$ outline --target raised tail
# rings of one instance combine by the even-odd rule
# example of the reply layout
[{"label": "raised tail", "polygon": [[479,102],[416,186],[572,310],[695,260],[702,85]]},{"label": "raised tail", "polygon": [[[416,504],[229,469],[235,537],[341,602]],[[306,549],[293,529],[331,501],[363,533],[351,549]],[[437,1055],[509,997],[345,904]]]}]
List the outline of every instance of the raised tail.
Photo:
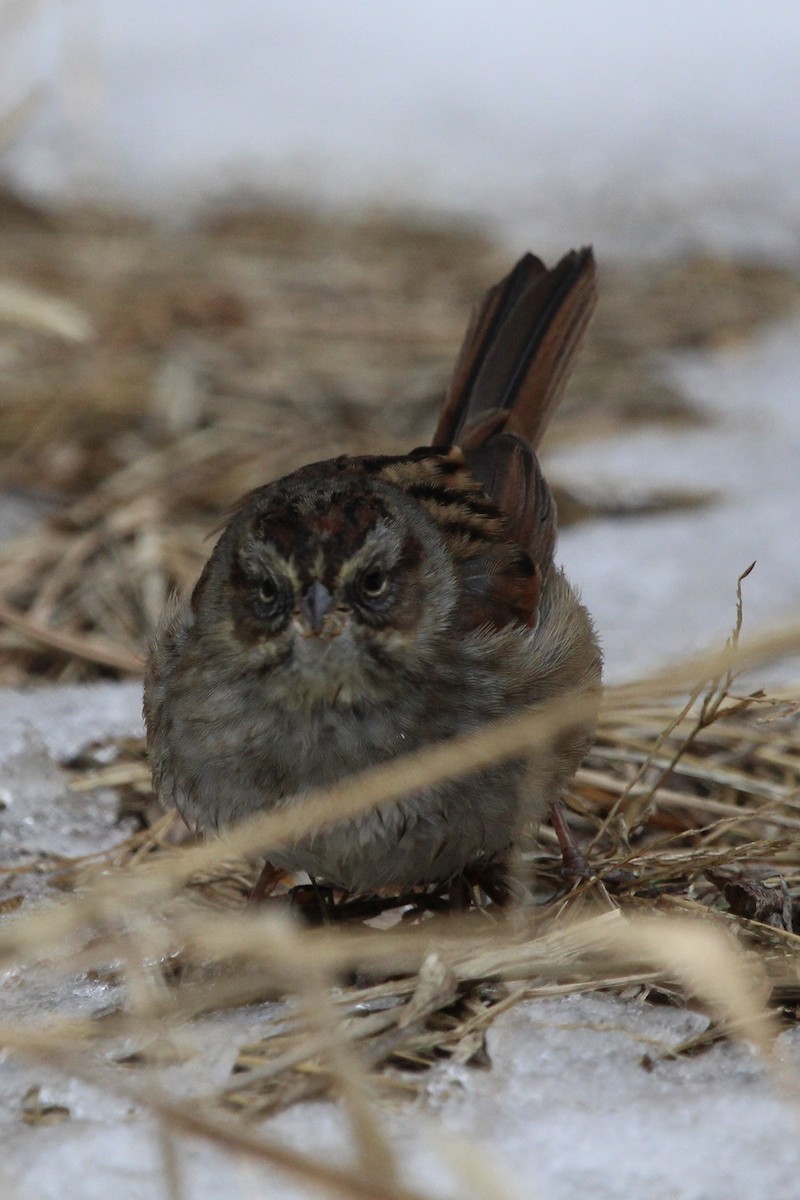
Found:
[{"label": "raised tail", "polygon": [[527,253],[506,277],[486,293],[468,328],[441,411],[433,441],[436,447],[460,446],[470,471],[507,516],[509,532],[519,544],[529,550],[544,575],[547,571],[556,541],[556,509],[535,452],[562,395],[596,303],[596,271],[591,247],[569,252],[549,271],[537,257]]},{"label": "raised tail", "polygon": [[531,253],[522,257],[510,273],[486,293],[470,324],[454,369],[432,442],[438,446],[460,445],[464,450],[480,444],[501,430],[518,435],[537,448],[559,402],[596,303],[596,273],[592,248],[569,252],[550,271]]}]

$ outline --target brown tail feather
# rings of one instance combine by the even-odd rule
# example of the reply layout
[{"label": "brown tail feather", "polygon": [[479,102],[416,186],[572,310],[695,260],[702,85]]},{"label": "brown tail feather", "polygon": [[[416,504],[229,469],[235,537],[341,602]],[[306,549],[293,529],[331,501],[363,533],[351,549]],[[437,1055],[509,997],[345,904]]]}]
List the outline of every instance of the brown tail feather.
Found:
[{"label": "brown tail feather", "polygon": [[511,536],[530,552],[542,577],[546,575],[556,542],[556,510],[535,451],[559,402],[572,365],[595,306],[595,267],[592,251],[588,248],[568,253],[551,271],[530,253],[521,259],[508,276],[487,292],[466,335],[434,435],[434,445],[462,447],[469,470],[506,515]]},{"label": "brown tail feather", "polygon": [[596,300],[595,265],[591,247],[568,253],[549,271],[534,255],[526,254],[506,277],[486,293],[467,332],[439,418],[434,438],[434,445],[479,448],[502,430],[519,435],[536,449],[561,398],[573,362],[593,312]]}]

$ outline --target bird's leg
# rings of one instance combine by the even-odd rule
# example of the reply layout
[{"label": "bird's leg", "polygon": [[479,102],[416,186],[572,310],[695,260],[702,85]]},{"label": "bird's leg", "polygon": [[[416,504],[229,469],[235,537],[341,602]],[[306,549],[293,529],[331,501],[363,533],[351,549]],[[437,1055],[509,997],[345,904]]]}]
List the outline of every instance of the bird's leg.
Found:
[{"label": "bird's leg", "polygon": [[265,861],[264,865],[256,882],[247,898],[247,904],[257,904],[270,897],[275,887],[283,874],[282,870],[273,866],[269,861]]},{"label": "bird's leg", "polygon": [[561,849],[562,861],[561,871],[565,879],[572,883],[578,880],[591,878],[592,873],[587,858],[577,845],[569,828],[560,799],[556,799],[551,806],[550,819]]},{"label": "bird's leg", "polygon": [[480,888],[488,899],[499,907],[505,907],[510,903],[512,896],[509,880],[508,863],[504,860],[491,862],[481,861],[467,865],[462,872],[452,878],[447,889],[447,907],[451,913],[463,913],[468,911],[473,904],[480,905],[474,894],[474,888]]}]

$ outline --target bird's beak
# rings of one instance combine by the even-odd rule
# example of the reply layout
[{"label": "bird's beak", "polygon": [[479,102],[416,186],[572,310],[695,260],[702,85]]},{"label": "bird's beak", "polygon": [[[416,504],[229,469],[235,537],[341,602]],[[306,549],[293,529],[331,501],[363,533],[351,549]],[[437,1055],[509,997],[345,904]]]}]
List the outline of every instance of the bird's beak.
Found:
[{"label": "bird's beak", "polygon": [[300,610],[307,620],[310,628],[313,633],[318,635],[321,631],[325,616],[334,603],[333,597],[327,588],[320,581],[315,580],[300,601]]}]

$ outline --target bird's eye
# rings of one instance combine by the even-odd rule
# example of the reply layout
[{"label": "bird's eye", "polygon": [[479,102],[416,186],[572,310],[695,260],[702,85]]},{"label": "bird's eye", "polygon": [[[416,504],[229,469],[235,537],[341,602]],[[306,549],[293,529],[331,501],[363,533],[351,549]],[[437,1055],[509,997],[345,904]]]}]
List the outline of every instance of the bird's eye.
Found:
[{"label": "bird's eye", "polygon": [[275,580],[271,577],[267,577],[262,580],[259,591],[260,599],[266,603],[270,604],[274,603],[278,595],[278,586]]},{"label": "bird's eye", "polygon": [[382,595],[386,590],[388,583],[388,577],[385,571],[380,566],[373,566],[366,571],[362,576],[360,582],[360,589],[363,595],[370,598],[376,598]]}]

